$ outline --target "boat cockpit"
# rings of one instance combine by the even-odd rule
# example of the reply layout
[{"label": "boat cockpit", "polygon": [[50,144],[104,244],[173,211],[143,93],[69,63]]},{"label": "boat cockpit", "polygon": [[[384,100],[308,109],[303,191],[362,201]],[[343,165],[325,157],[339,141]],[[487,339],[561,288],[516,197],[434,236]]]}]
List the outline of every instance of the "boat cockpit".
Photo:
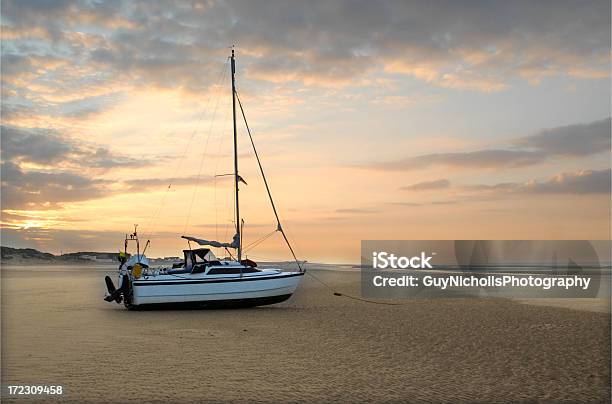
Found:
[{"label": "boat cockpit", "polygon": [[234,274],[260,272],[256,267],[256,263],[248,259],[244,260],[240,263],[233,261],[219,260],[209,248],[201,248],[197,249],[183,250],[185,261],[173,264],[172,268],[166,271],[167,274],[205,273],[208,269],[207,275],[226,274]]}]

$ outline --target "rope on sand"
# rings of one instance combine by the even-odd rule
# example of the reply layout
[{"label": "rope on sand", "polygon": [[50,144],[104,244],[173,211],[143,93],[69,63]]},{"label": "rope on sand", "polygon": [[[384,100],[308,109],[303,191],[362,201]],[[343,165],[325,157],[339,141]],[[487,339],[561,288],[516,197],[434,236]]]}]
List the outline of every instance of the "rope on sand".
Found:
[{"label": "rope on sand", "polygon": [[403,303],[397,302],[399,303],[377,301],[363,298],[356,296],[350,295],[345,293],[341,293],[337,291],[332,287],[328,284],[308,271],[306,271],[305,274],[308,275],[320,283],[333,293],[334,296],[344,297],[355,300],[367,303],[384,305],[397,306],[405,305],[408,303]]}]

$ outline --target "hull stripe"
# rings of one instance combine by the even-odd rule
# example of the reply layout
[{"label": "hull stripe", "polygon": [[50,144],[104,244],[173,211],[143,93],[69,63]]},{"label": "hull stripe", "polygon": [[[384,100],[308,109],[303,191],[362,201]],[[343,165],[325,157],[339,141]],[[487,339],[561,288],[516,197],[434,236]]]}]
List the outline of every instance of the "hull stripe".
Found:
[{"label": "hull stripe", "polygon": [[[255,293],[252,291],[240,291],[236,292],[228,292],[206,293],[189,293],[171,294],[155,295],[139,296],[139,299],[156,298],[164,297],[185,296],[197,296],[220,295],[231,295],[246,294],[250,294]],[[286,289],[286,287],[279,287],[281,288],[275,288],[258,290],[255,292],[266,292]]]},{"label": "hull stripe", "polygon": [[298,276],[303,276],[305,273],[298,273],[294,274],[277,276],[253,277],[247,277],[230,279],[226,278],[222,279],[212,279],[190,280],[164,281],[136,281],[131,284],[135,287],[140,286],[147,286],[178,285],[191,284],[214,283],[221,283],[244,282],[249,281],[270,280],[281,279]]}]

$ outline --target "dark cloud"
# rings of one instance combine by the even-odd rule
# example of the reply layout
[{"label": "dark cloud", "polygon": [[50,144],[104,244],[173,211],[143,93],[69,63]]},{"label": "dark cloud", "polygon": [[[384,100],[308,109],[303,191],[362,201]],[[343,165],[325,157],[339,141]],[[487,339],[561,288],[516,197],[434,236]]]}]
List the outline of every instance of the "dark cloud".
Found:
[{"label": "dark cloud", "polygon": [[[151,178],[137,179],[124,181],[124,184],[128,186],[130,191],[144,191],[152,189],[161,189],[166,188],[169,186],[174,187],[179,186],[200,184],[198,185],[209,185],[215,182],[215,178],[211,176],[203,176],[199,177],[194,175],[194,176],[170,178]],[[231,177],[222,177],[217,178],[217,182],[222,183]]]},{"label": "dark cloud", "polygon": [[[610,4],[606,1],[589,1],[577,3],[572,1],[479,1],[457,2],[352,1],[348,0],[303,2],[267,1],[262,2],[234,1],[203,2],[175,1],[170,8],[167,3],[144,1],[75,2],[19,1],[6,0],[2,4],[4,31],[14,33],[17,43],[20,37],[41,41],[34,48],[39,54],[51,46],[62,50],[62,55],[74,65],[112,69],[114,77],[120,76],[135,81],[196,90],[210,86],[212,79],[208,73],[227,52],[227,47],[234,43],[244,50],[239,66],[255,77],[269,81],[297,81],[321,84],[349,83],[375,69],[383,69],[420,78],[436,85],[487,90],[501,89],[510,78],[519,76],[533,81],[554,74],[581,77],[608,77],[610,40],[609,29]],[[2,54],[17,53],[19,46],[8,38]],[[8,70],[20,70],[6,58]]]},{"label": "dark cloud", "polygon": [[406,186],[400,188],[401,190],[418,191],[434,190],[441,189],[445,189],[450,187],[450,181],[446,179],[441,179],[437,180],[421,182],[417,183]]},{"label": "dark cloud", "polygon": [[55,171],[50,172],[36,171],[24,171],[17,165],[8,161],[3,161],[1,165],[2,179],[2,209],[38,209],[57,208],[63,203],[96,199],[108,196],[111,192],[106,188],[110,183],[104,180],[95,180],[76,173]]},{"label": "dark cloud", "polygon": [[435,201],[415,202],[393,202],[390,204],[394,205],[408,207],[419,207],[427,206],[450,205],[454,205],[459,203],[459,201],[457,200],[433,200]]},{"label": "dark cloud", "polygon": [[373,209],[369,209],[351,208],[342,208],[340,209],[336,209],[335,211],[336,213],[347,214],[371,214],[376,213],[379,211]]},{"label": "dark cloud", "polygon": [[78,166],[82,169],[96,168],[107,169],[122,167],[139,167],[148,165],[152,163],[149,159],[135,158],[116,154],[104,147],[94,147],[78,143],[63,136],[57,131],[49,129],[26,129],[3,125],[0,129],[1,134],[2,156],[2,161],[25,162],[47,165],[61,163]]},{"label": "dark cloud", "polygon": [[54,132],[55,131],[34,129],[30,130],[24,130],[19,128],[7,126],[2,126],[0,129],[1,134],[2,160],[24,160],[29,162],[47,164],[55,163],[66,159],[67,155],[73,152],[73,147]]},{"label": "dark cloud", "polygon": [[105,110],[109,107],[116,104],[119,100],[123,99],[123,94],[119,93],[108,93],[100,95],[79,97],[73,100],[61,102],[47,102],[43,103],[49,108],[49,114],[52,115],[69,117],[74,118],[85,118],[99,113]]},{"label": "dark cloud", "polygon": [[95,168],[107,169],[121,167],[139,167],[151,165],[151,160],[144,158],[137,158],[119,155],[111,152],[106,147],[99,147],[94,151],[81,156],[87,159],[83,164]]},{"label": "dark cloud", "polygon": [[118,251],[121,247],[121,240],[125,237],[125,233],[110,231],[100,231],[84,229],[82,230],[72,230],[32,227],[30,228],[2,228],[1,232],[3,245],[18,248],[35,248],[45,252],[64,253],[83,251]]},{"label": "dark cloud", "polygon": [[469,168],[473,169],[482,168],[514,168],[535,165],[554,157],[581,157],[610,151],[610,118],[586,124],[580,124],[548,129],[534,135],[520,138],[515,141],[513,146],[520,146],[525,149],[519,150],[510,148],[506,149],[487,149],[475,151],[447,153],[435,153],[423,155],[392,161],[367,164],[359,167],[390,171],[404,171],[415,170],[435,166],[445,166],[457,168]]},{"label": "dark cloud", "polygon": [[512,168],[533,165],[542,162],[546,157],[544,154],[537,152],[514,150],[482,150],[470,152],[442,153],[436,153],[418,156],[395,161],[376,163],[366,166],[375,169],[394,171],[405,171],[426,168],[430,166],[443,166],[467,168]]},{"label": "dark cloud", "polygon": [[465,190],[473,192],[512,193],[541,194],[610,194],[611,190],[611,169],[604,169],[602,170],[586,170],[573,173],[563,173],[556,176],[547,181],[531,181],[523,183],[501,183],[493,185],[481,185],[464,187]]},{"label": "dark cloud", "polygon": [[445,201],[435,201],[429,202],[429,204],[434,205],[453,205],[459,203],[458,201],[454,200],[447,200]]},{"label": "dark cloud", "polygon": [[[262,76],[275,77],[286,75],[298,80],[315,76],[331,82],[359,76],[378,64],[396,65],[396,71],[419,76],[418,70],[430,70],[427,80],[435,84],[453,85],[445,76],[456,75],[456,85],[463,79],[486,79],[504,82],[509,75],[538,75],[556,72],[566,73],[570,67],[576,68],[597,59],[597,69],[607,74],[607,58],[609,47],[609,3],[601,1],[578,5],[570,2],[461,2],[451,1],[440,3],[389,1],[370,2],[366,1],[309,2],[299,4],[278,1],[262,3],[230,2],[226,14],[235,21],[230,32],[243,46],[261,49],[262,57],[254,60],[251,70]],[[563,49],[563,55],[559,54],[558,49]]]},{"label": "dark cloud", "polygon": [[41,27],[46,38],[56,40],[60,39],[63,30],[86,23],[100,27],[110,27],[115,26],[125,18],[121,15],[123,8],[119,1],[97,1],[47,0],[13,0],[2,2],[2,12],[3,18],[11,28],[24,29],[35,27]]},{"label": "dark cloud", "polygon": [[611,118],[601,120],[586,124],[571,125],[544,130],[534,135],[521,138],[517,140],[516,144],[521,147],[531,148],[553,156],[585,156],[603,152],[609,152],[611,147]]},{"label": "dark cloud", "polygon": [[[61,135],[58,131],[34,128],[26,129],[9,126],[2,126],[0,131],[1,135],[2,183],[2,209],[58,209],[64,203],[103,198],[112,194],[110,187],[111,181],[95,179],[91,173],[125,167],[140,167],[150,165],[150,160],[129,157],[113,153],[106,148],[82,144]],[[35,164],[44,168],[23,168],[24,163]]]},{"label": "dark cloud", "polygon": [[32,65],[29,58],[25,56],[14,54],[6,53],[2,53],[2,66],[0,66],[0,70],[3,77],[11,77],[29,70],[32,68]]}]

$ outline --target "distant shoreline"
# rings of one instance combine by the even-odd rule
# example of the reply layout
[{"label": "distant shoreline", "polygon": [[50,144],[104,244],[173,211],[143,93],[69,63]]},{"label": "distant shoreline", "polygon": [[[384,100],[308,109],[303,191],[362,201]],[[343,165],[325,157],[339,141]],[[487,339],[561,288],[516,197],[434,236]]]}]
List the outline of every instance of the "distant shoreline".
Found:
[{"label": "distant shoreline", "polygon": [[[15,248],[2,246],[0,264],[3,265],[21,266],[36,265],[113,265],[118,264],[117,257],[118,253],[114,252],[94,252],[88,251],[67,253],[60,255],[56,255],[29,248]],[[183,257],[175,257],[149,258],[151,265],[170,265],[174,263],[183,261]],[[295,265],[295,261],[270,261],[264,263],[268,265]],[[353,264],[337,264],[309,263],[309,265],[322,266],[353,266]]]},{"label": "distant shoreline", "polygon": [[[56,255],[29,248],[16,248],[1,246],[1,252],[0,263],[3,265],[13,265],[17,266],[30,265],[97,265],[104,264],[108,265],[117,263],[117,252],[94,252],[88,251],[67,253],[60,255]],[[160,264],[176,262],[182,260],[180,257],[166,257],[162,258],[151,258],[150,261],[155,264]]]}]

